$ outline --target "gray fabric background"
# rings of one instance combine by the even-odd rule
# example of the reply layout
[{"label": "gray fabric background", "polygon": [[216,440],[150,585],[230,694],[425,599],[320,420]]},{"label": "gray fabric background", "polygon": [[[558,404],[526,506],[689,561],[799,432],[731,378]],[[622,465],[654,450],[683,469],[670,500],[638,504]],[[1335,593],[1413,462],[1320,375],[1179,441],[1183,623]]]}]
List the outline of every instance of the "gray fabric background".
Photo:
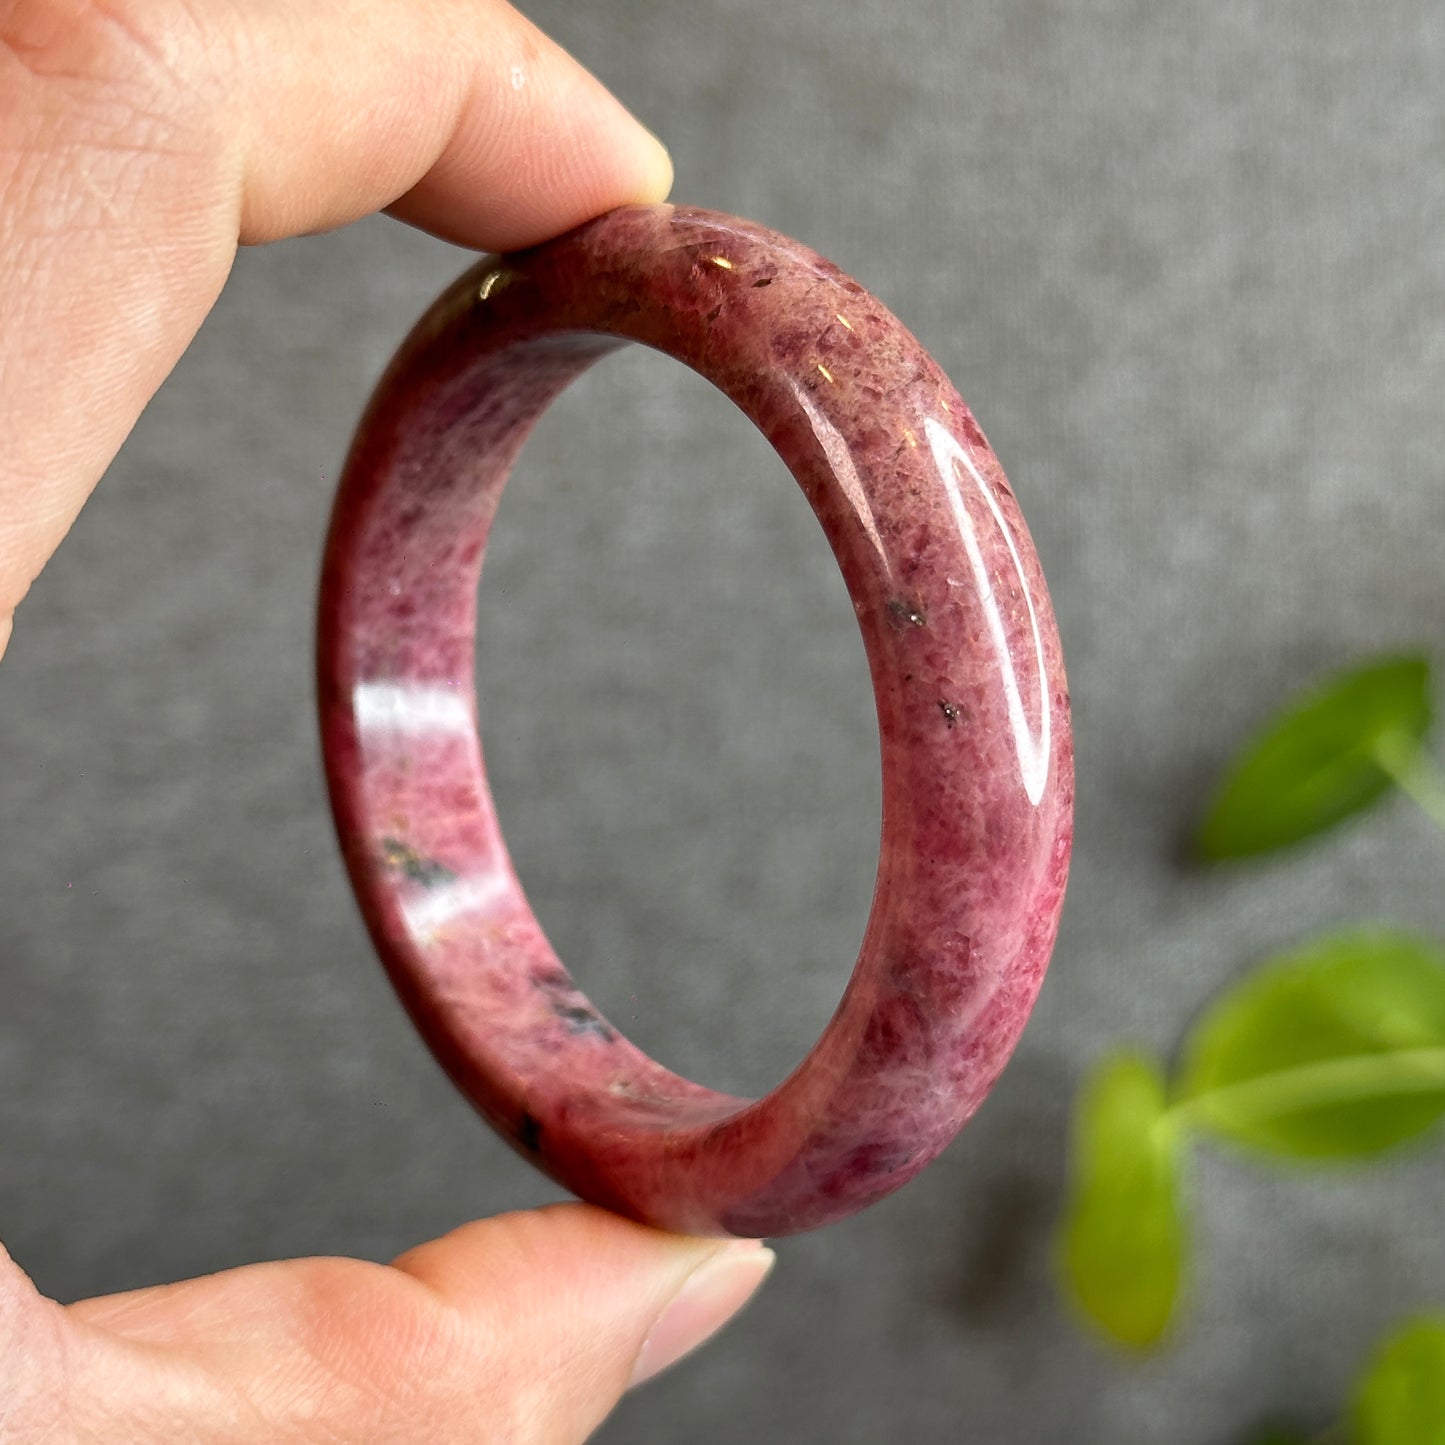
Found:
[{"label": "gray fabric background", "polygon": [[[1018,1056],[979,1118],[929,1174],[859,1219],[782,1244],[779,1269],[743,1325],[619,1409],[601,1442],[1229,1443],[1276,1408],[1324,1425],[1367,1346],[1403,1311],[1445,1303],[1439,1143],[1362,1175],[1295,1176],[1207,1153],[1196,1170],[1202,1270],[1176,1347],[1141,1366],[1083,1338],[1054,1298],[1048,1260],[1071,1090],[1097,1052],[1126,1037],[1166,1052],[1211,990],[1260,953],[1325,924],[1369,914],[1445,934],[1444,842],[1403,803],[1308,853],[1208,878],[1178,866],[1179,837],[1244,729],[1288,690],[1370,649],[1439,636],[1445,410],[1445,12],[1434,1],[1137,0],[533,1],[527,11],[603,77],[673,148],[678,199],[739,212],[806,240],[862,279],[920,335],[971,402],[1020,493],[1053,588],[1076,702],[1079,778],[1076,866],[1054,969]],[[371,382],[414,317],[467,258],[427,237],[381,220],[241,256],[220,304],[23,610],[0,679],[0,1235],[43,1287],[67,1299],[296,1252],[385,1256],[471,1217],[556,1196],[454,1097],[389,994],[349,898],[328,827],[313,726],[310,633],[318,550],[339,461]],[[805,1051],[837,999],[859,941],[876,857],[876,744],[861,649],[825,544],[777,458],[728,405],[672,362],[638,353],[608,361],[546,416],[509,490],[483,588],[484,723],[504,825],[542,920],[601,1005],[666,1062],[725,1089],[766,1089]]]}]

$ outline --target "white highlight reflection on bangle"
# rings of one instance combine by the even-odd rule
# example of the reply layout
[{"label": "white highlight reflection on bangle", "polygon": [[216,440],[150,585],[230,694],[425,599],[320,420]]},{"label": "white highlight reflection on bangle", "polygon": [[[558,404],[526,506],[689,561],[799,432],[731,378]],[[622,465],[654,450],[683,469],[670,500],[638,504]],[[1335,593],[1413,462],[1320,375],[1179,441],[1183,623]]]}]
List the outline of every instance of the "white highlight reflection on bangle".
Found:
[{"label": "white highlight reflection on bangle", "polygon": [[[1051,744],[1051,713],[1045,669],[1043,643],[1035,608],[1013,538],[990,487],[958,440],[939,420],[929,417],[923,425],[970,562],[1002,674],[1007,709],[1026,795],[1035,806],[1041,801],[1049,772]],[[1030,727],[1008,643],[1003,615],[979,544],[976,525],[960,486],[960,465],[982,497],[1013,562],[1016,579],[1024,597],[1032,632],[1039,712],[1038,731]]]},{"label": "white highlight reflection on bangle", "polygon": [[475,731],[470,699],[464,692],[446,686],[366,682],[355,685],[352,697],[353,712],[358,729],[363,732],[398,732],[411,735],[438,733],[467,733]]},{"label": "white highlight reflection on bangle", "polygon": [[827,418],[804,386],[795,379],[790,382],[791,390],[808,419],[816,438],[832,468],[840,488],[860,521],[884,568],[888,569],[887,553],[880,536],[848,443],[838,428]]},{"label": "white highlight reflection on bangle", "polygon": [[407,899],[401,906],[407,929],[417,943],[426,944],[445,925],[463,916],[487,913],[496,902],[510,895],[509,879],[497,869],[477,876],[461,878],[432,888],[419,896]]}]

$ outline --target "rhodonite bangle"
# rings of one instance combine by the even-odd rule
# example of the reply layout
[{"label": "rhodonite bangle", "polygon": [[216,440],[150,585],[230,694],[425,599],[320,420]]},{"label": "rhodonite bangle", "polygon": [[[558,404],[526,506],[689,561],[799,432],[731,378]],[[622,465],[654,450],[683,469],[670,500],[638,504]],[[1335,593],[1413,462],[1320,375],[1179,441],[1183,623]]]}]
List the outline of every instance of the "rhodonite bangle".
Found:
[{"label": "rhodonite bangle", "polygon": [[[354,441],[336,501],[323,568],[319,632],[319,693],[325,765],[345,863],[378,953],[426,1042],[468,1100],[527,1157],[577,1195],[650,1224],[687,1233],[774,1237],[838,1220],[894,1191],[938,1155],[975,1110],[1012,1052],[1040,985],[1059,923],[1072,831],[1072,747],[1062,656],[1042,573],[1013,494],[974,419],[935,362],[881,302],[813,251],[757,225],[696,208],[624,207],[529,252],[483,260],[439,299],[407,339],[378,386]],[[513,459],[540,413],[586,367],[629,341],[659,349],[712,381],[763,431],[800,484],[831,544],[855,608],[873,681],[881,739],[883,819],[876,890],[858,962],[838,1008],[813,1050],[784,1082],[758,1101],[722,1095],[670,1072],[637,1049],[587,1001],[549,946],[512,868],[490,798],[477,729],[473,674],[477,583],[490,524]]]}]

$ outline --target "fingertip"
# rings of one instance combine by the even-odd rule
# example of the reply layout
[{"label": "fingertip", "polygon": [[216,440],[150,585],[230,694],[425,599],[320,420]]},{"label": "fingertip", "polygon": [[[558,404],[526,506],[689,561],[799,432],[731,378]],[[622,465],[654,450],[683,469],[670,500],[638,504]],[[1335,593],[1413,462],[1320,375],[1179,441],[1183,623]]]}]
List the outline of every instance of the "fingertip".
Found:
[{"label": "fingertip", "polygon": [[[293,13],[264,6],[238,24],[227,53],[242,57],[221,67],[208,58],[194,63],[213,125],[238,138],[226,152],[241,181],[239,235],[246,244],[333,228],[379,208],[450,241],[478,250],[512,250],[544,240],[620,204],[661,202],[672,188],[673,166],[665,147],[597,77],[505,0],[443,0],[410,9],[391,0],[319,1]],[[323,50],[329,64],[313,64]]]},{"label": "fingertip", "polygon": [[659,1231],[590,1204],[566,1201],[465,1223],[443,1236],[407,1251],[393,1262],[394,1267],[421,1280],[454,1305],[489,1304],[500,1289],[515,1288],[541,1300],[547,1290],[588,1291],[607,1304],[617,1299],[619,1289],[651,1280],[659,1309],[697,1266],[729,1246],[758,1247],[754,1241],[686,1236]]},{"label": "fingertip", "polygon": [[559,108],[576,111],[571,125],[563,126],[569,141],[579,156],[588,157],[582,164],[596,167],[601,184],[611,192],[610,204],[656,204],[667,200],[676,178],[671,154],[661,140],[622,100],[589,71],[567,56],[575,86],[575,97]]},{"label": "fingertip", "polygon": [[505,86],[493,74],[477,75],[471,103],[463,109],[449,142],[425,175],[387,209],[392,215],[455,244],[492,251],[517,250],[546,240],[620,205],[663,203],[674,184],[674,166],[668,149],[602,82],[549,40],[525,68],[514,67]]},{"label": "fingertip", "polygon": [[744,1309],[770,1274],[777,1260],[773,1251],[751,1240],[727,1246],[703,1260],[686,1280],[648,1332],[635,1359],[627,1388],[631,1389],[645,1383],[703,1345]]},{"label": "fingertip", "polygon": [[756,1240],[685,1237],[657,1231],[584,1204],[566,1204],[511,1214],[465,1226],[400,1258],[395,1265],[431,1287],[464,1322],[469,1336],[481,1342],[507,1338],[507,1357],[500,1384],[502,1394],[546,1415],[558,1438],[584,1438],[612,1409],[623,1394],[690,1354],[743,1309],[772,1269],[773,1253]]}]

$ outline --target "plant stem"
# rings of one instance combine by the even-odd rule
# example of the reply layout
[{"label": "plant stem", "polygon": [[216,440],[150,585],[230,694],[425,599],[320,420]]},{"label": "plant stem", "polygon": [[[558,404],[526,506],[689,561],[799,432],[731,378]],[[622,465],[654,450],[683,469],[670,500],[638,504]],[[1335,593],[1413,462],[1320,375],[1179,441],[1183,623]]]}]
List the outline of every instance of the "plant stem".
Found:
[{"label": "plant stem", "polygon": [[1215,1088],[1172,1104],[1164,1117],[1174,1124],[1189,1124],[1226,1116],[1231,1122],[1254,1122],[1328,1105],[1418,1093],[1445,1093],[1445,1048],[1436,1047],[1361,1055],[1302,1065]]},{"label": "plant stem", "polygon": [[1375,741],[1374,756],[1377,763],[1393,780],[1441,830],[1445,832],[1445,774],[1420,744],[1401,732],[1385,732]]}]

